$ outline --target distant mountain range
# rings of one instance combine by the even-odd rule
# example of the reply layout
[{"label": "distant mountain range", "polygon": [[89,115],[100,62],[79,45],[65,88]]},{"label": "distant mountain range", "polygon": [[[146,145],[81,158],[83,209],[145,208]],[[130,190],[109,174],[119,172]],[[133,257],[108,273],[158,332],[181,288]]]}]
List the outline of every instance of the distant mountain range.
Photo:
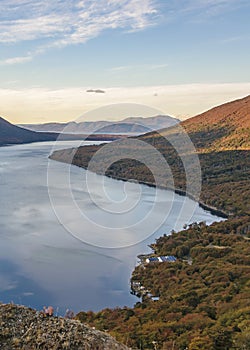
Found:
[{"label": "distant mountain range", "polygon": [[84,122],[55,123],[35,124],[23,124],[19,126],[35,131],[44,132],[62,132],[69,133],[86,134],[90,133],[103,134],[132,134],[136,135],[173,126],[180,122],[178,119],[165,115],[159,115],[152,117],[145,118],[139,117],[135,117],[127,118],[121,121],[117,122],[106,121]]},{"label": "distant mountain range", "polygon": [[54,132],[39,132],[31,130],[28,130],[22,127],[17,126],[10,123],[6,120],[0,117],[0,146],[12,144],[19,144],[35,142],[51,141],[55,141],[60,135],[60,140],[83,140],[87,139],[89,140],[100,141],[109,140],[111,141],[124,136],[121,135],[100,134],[96,135],[92,134],[88,136],[88,133],[82,134],[72,134],[68,133],[63,134]]},{"label": "distant mountain range", "polygon": [[127,135],[132,134],[134,135],[143,134],[149,131],[155,130],[172,126],[177,124],[180,120],[167,116],[155,116],[157,117],[143,118],[127,118],[120,122],[99,121],[95,122],[87,122],[75,123],[77,122],[61,123],[31,124],[13,125],[6,120],[0,117],[0,146],[10,144],[18,144],[34,142],[49,141],[55,141],[60,136],[61,140],[63,132],[63,139],[66,140],[85,139],[86,137],[90,140],[113,140],[122,137],[121,135]]}]

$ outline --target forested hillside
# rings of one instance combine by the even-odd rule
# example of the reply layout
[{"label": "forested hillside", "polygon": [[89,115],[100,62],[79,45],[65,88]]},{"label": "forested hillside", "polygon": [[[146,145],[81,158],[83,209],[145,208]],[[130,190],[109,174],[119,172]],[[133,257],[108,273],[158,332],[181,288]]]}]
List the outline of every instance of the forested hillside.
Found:
[{"label": "forested hillside", "polygon": [[[240,100],[234,101],[211,110],[201,115],[185,121],[179,126],[151,133],[135,138],[149,145],[147,151],[144,146],[143,151],[146,155],[146,165],[133,159],[123,159],[113,162],[121,154],[130,154],[130,142],[117,141],[117,145],[105,157],[105,162],[112,164],[107,170],[104,166],[105,175],[125,180],[134,179],[143,183],[155,184],[155,180],[150,168],[154,168],[154,173],[158,178],[162,187],[172,187],[170,180],[161,172],[161,168],[157,169],[154,158],[150,156],[152,146],[164,156],[173,174],[175,189],[186,193],[186,177],[183,160],[189,161],[186,146],[181,144],[178,152],[171,144],[171,140],[182,140],[182,135],[188,134],[195,148],[200,162],[202,178],[202,186],[200,198],[196,197],[195,191],[188,194],[203,203],[232,215],[250,213],[249,201],[250,195],[249,181],[250,173],[250,146],[249,142],[250,118],[250,96]],[[93,156],[99,149],[98,145],[88,147],[80,147],[77,151],[73,150],[73,157],[71,150],[61,150],[52,154],[51,158],[58,161],[67,162],[86,168]],[[197,183],[201,180],[195,172],[192,175],[192,181]],[[92,163],[92,170],[99,172],[99,163],[94,168]],[[235,140],[228,148],[228,140]]]},{"label": "forested hillside", "polygon": [[[120,341],[134,348],[143,349],[186,349],[193,350],[200,349],[204,350],[249,349],[250,341],[250,272],[249,241],[250,225],[247,218],[242,218],[220,223],[207,227],[203,224],[194,224],[184,231],[160,238],[152,246],[154,252],[153,256],[168,255],[175,255],[178,260],[174,263],[141,263],[133,272],[131,283],[140,284],[140,291],[136,293],[143,298],[132,309],[126,308],[106,309],[97,313],[89,312],[82,312],[78,314],[78,319],[102,330],[107,330]],[[160,299],[155,301],[151,299],[151,295]]]},{"label": "forested hillside", "polygon": [[[142,298],[133,309],[126,308],[111,310],[107,309],[97,313],[89,312],[80,312],[78,318],[100,329],[108,331],[125,344],[138,349],[205,350],[250,349],[250,297],[250,263],[249,258],[250,218],[250,149],[249,140],[250,96],[218,107],[182,123],[182,127],[187,132],[195,147],[201,165],[201,193],[199,201],[208,206],[218,209],[227,215],[228,220],[208,226],[204,223],[195,223],[185,230],[168,236],[169,232],[152,245],[152,256],[173,255],[177,257],[177,263],[141,263],[134,271],[132,277],[132,290]],[[147,134],[137,138],[148,145],[147,167],[141,162],[130,159],[121,159],[113,163],[104,173],[109,176],[125,180],[132,179],[154,185],[156,180],[149,169],[154,163],[150,156],[151,145],[162,153],[171,169],[174,179],[175,190],[180,191],[198,199],[195,194],[187,191],[186,175],[183,160],[189,162],[189,155],[184,143],[180,145],[179,153],[171,146],[171,140],[178,139],[183,131],[176,127],[159,132]],[[99,147],[83,147],[76,151],[66,150],[55,153],[50,157],[56,160],[71,163],[73,154],[73,164],[87,168],[89,162]],[[162,175],[154,168],[164,187],[170,187],[171,182]],[[129,153],[129,146],[123,145],[122,154]],[[113,154],[107,155],[109,161],[117,157],[115,149]],[[91,169],[98,171],[98,163]],[[199,180],[194,173],[193,181]],[[159,299],[154,301],[152,297]]]}]

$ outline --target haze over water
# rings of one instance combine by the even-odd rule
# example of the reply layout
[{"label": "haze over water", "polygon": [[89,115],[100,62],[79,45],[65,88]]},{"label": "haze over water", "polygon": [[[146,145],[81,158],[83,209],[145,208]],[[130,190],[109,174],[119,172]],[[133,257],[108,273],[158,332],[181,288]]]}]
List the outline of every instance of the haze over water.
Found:
[{"label": "haze over water", "polygon": [[[179,215],[185,197],[175,195],[169,215],[166,215],[166,220],[159,226],[159,220],[166,209],[166,203],[172,201],[173,192],[160,190],[156,199],[155,189],[143,185],[126,183],[92,174],[90,194],[84,180],[85,170],[72,166],[70,181],[72,194],[79,208],[87,217],[76,218],[65,189],[61,186],[63,177],[67,175],[68,165],[53,161],[53,166],[50,170],[50,177],[54,180],[50,189],[54,200],[60,204],[61,213],[65,213],[65,223],[59,221],[52,207],[48,193],[47,178],[48,155],[52,152],[53,142],[13,146],[0,148],[0,221],[1,225],[0,236],[0,301],[20,303],[40,309],[45,305],[51,304],[63,314],[66,308],[71,308],[76,311],[85,310],[99,310],[106,307],[131,306],[139,300],[129,293],[129,280],[139,254],[149,252],[147,245],[154,242],[155,238],[165,233],[170,233],[173,228],[181,229],[186,222]],[[131,222],[125,230],[119,230],[120,217],[111,213],[107,218],[93,201],[107,204],[107,199],[100,190],[105,182],[106,193],[112,202],[116,201],[116,208],[124,196],[132,201],[136,193],[140,194],[140,201],[135,205],[136,209],[134,217],[130,217]],[[196,205],[193,216],[188,222],[203,221],[210,222],[222,220]],[[85,242],[77,239],[66,230],[63,224],[73,222],[76,233],[82,231]],[[121,235],[117,238],[101,227],[108,219]],[[158,228],[150,235],[146,234],[149,228],[146,220],[143,228],[144,219],[150,213],[151,228]],[[140,230],[136,231],[136,225],[130,224],[137,219],[141,221]],[[78,143],[76,142],[65,142],[62,146],[66,148]],[[155,204],[157,200],[157,212],[150,212]],[[120,248],[115,248],[119,238]],[[190,205],[194,202],[186,198]],[[135,244],[126,244],[134,240]]]}]

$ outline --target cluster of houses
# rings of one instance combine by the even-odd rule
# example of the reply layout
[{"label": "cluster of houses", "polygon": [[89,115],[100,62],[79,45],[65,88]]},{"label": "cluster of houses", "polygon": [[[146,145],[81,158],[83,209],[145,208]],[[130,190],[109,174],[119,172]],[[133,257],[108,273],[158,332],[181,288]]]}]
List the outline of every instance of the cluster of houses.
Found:
[{"label": "cluster of houses", "polygon": [[146,258],[145,262],[147,263],[158,262],[176,262],[176,260],[177,260],[175,256],[161,256],[157,257],[150,257]]},{"label": "cluster of houses", "polygon": [[[142,285],[140,281],[133,281],[132,280],[131,285],[132,294],[134,294],[143,299],[146,297],[154,301],[158,301],[159,300],[159,296],[154,296]],[[141,262],[148,263],[156,263],[167,262],[172,263],[176,262],[177,258],[174,256],[169,255],[165,256],[161,256],[157,257],[147,256],[146,259],[144,255],[139,257],[141,261]],[[144,264],[140,265],[143,266],[143,265]]]}]

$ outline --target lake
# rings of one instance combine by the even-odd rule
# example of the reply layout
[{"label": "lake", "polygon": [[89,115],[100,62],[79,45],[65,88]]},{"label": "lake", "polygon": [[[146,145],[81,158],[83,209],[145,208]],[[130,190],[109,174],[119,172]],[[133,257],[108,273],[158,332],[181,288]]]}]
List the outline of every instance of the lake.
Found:
[{"label": "lake", "polygon": [[[99,310],[106,307],[131,306],[139,300],[129,293],[130,289],[129,280],[133,269],[137,263],[137,255],[150,252],[148,245],[164,233],[169,234],[172,229],[179,230],[187,223],[205,221],[209,224],[222,219],[204,210],[196,203],[186,197],[177,195],[170,191],[158,190],[147,186],[134,183],[128,183],[93,174],[77,167],[53,161],[47,161],[53,147],[53,142],[48,142],[4,147],[0,147],[0,221],[1,225],[0,236],[0,301],[6,303],[11,301],[40,309],[45,305],[53,305],[60,315],[68,308],[78,311],[83,310]],[[66,148],[79,144],[72,142],[60,142],[60,147]]]}]

